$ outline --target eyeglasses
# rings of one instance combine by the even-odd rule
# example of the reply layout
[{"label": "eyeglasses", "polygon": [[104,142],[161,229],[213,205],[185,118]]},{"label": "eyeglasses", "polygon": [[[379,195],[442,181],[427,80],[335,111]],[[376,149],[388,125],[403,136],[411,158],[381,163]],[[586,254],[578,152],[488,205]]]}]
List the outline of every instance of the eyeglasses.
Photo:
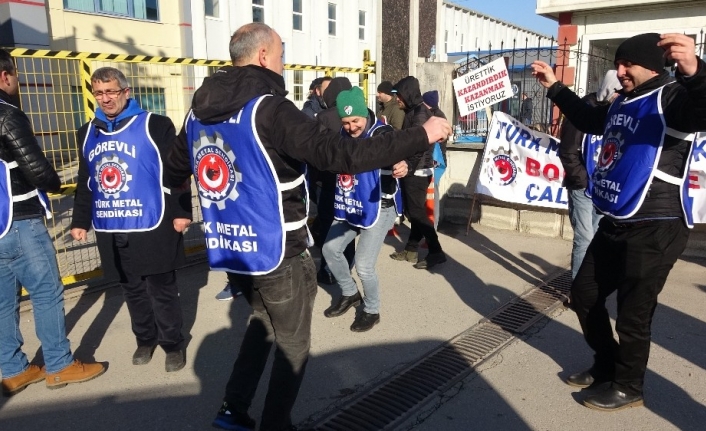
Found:
[{"label": "eyeglasses", "polygon": [[115,98],[119,95],[124,91],[128,89],[127,88],[123,88],[118,90],[114,90],[96,91],[92,92],[93,95],[96,99],[101,98],[105,95],[109,97],[110,98]]}]

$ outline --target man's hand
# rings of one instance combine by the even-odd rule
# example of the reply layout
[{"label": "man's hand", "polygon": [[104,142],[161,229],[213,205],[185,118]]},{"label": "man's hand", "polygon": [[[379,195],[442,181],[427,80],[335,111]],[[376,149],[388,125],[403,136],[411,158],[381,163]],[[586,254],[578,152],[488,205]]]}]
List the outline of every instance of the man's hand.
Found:
[{"label": "man's hand", "polygon": [[445,140],[452,134],[452,130],[447,120],[440,117],[430,117],[423,125],[423,126],[427,134],[430,144]]},{"label": "man's hand", "polygon": [[85,229],[79,228],[75,228],[71,229],[70,233],[74,240],[79,241],[85,241],[87,237],[87,232]]},{"label": "man's hand", "polygon": [[192,221],[186,218],[175,218],[173,221],[173,226],[176,232],[183,233],[190,224],[191,222]]},{"label": "man's hand", "polygon": [[558,81],[550,65],[542,61],[537,60],[531,64],[532,70],[532,75],[536,77],[538,81],[543,87],[548,88]]},{"label": "man's hand", "polygon": [[401,178],[406,176],[408,172],[408,166],[406,161],[400,161],[393,166],[392,173],[393,178]]},{"label": "man's hand", "polygon": [[665,57],[673,60],[676,64],[680,72],[686,76],[692,76],[698,71],[698,61],[695,54],[695,44],[693,39],[687,35],[676,33],[661,34],[661,41],[656,44],[665,50]]}]

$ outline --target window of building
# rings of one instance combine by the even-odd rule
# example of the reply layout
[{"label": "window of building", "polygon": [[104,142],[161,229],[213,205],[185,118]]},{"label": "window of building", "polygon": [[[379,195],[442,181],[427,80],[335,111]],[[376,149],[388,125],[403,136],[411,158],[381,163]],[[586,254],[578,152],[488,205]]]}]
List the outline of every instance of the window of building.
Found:
[{"label": "window of building", "polygon": [[458,51],[463,52],[464,50],[464,35],[462,32],[460,40],[460,50]]},{"label": "window of building", "polygon": [[219,0],[204,0],[205,10],[205,14],[207,17],[211,17],[218,18],[219,16]]},{"label": "window of building", "polygon": [[448,30],[445,31],[444,42],[444,52],[447,53],[448,53]]},{"label": "window of building", "polygon": [[293,29],[301,31],[303,27],[302,23],[303,19],[302,0],[293,0]]},{"label": "window of building", "polygon": [[165,91],[163,88],[147,87],[136,87],[132,89],[131,95],[138,103],[141,108],[148,111],[165,116],[167,115],[165,97]]},{"label": "window of building", "polygon": [[294,101],[300,101],[304,100],[303,93],[304,95],[304,89],[303,82],[304,84],[303,76],[303,72],[304,71],[300,70],[293,71],[294,88],[293,93]]},{"label": "window of building", "polygon": [[366,12],[364,11],[359,11],[359,40],[365,40],[365,36],[366,16]]},{"label": "window of building", "polygon": [[65,9],[80,11],[102,13],[148,20],[158,21],[159,17],[158,8],[159,10],[158,0],[63,0]]},{"label": "window of building", "polygon": [[253,22],[257,22],[264,23],[264,0],[252,0],[252,6]]},{"label": "window of building", "polygon": [[336,36],[336,4],[330,3],[328,5],[328,34],[332,36]]}]

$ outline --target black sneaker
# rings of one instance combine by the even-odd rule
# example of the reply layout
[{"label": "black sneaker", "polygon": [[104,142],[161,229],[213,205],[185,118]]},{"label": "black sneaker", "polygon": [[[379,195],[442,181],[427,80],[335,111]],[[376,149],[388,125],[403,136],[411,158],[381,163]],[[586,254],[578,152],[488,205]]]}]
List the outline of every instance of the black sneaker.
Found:
[{"label": "black sneaker", "polygon": [[254,431],[257,422],[246,413],[241,413],[230,409],[227,402],[224,402],[218,412],[216,417],[212,423],[212,427],[232,431]]},{"label": "black sneaker", "polygon": [[415,268],[420,269],[430,269],[439,264],[446,262],[447,259],[444,251],[436,253],[431,253],[426,256],[425,259],[418,261],[414,266]]}]

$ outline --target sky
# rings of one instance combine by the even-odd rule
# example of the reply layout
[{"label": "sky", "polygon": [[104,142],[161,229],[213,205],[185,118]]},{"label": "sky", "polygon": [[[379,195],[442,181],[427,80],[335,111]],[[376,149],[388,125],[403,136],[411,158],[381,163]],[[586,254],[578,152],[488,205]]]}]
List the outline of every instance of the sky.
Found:
[{"label": "sky", "polygon": [[473,10],[536,32],[550,36],[557,36],[558,23],[553,20],[545,18],[535,14],[536,0],[449,0],[450,3],[454,3]]}]

